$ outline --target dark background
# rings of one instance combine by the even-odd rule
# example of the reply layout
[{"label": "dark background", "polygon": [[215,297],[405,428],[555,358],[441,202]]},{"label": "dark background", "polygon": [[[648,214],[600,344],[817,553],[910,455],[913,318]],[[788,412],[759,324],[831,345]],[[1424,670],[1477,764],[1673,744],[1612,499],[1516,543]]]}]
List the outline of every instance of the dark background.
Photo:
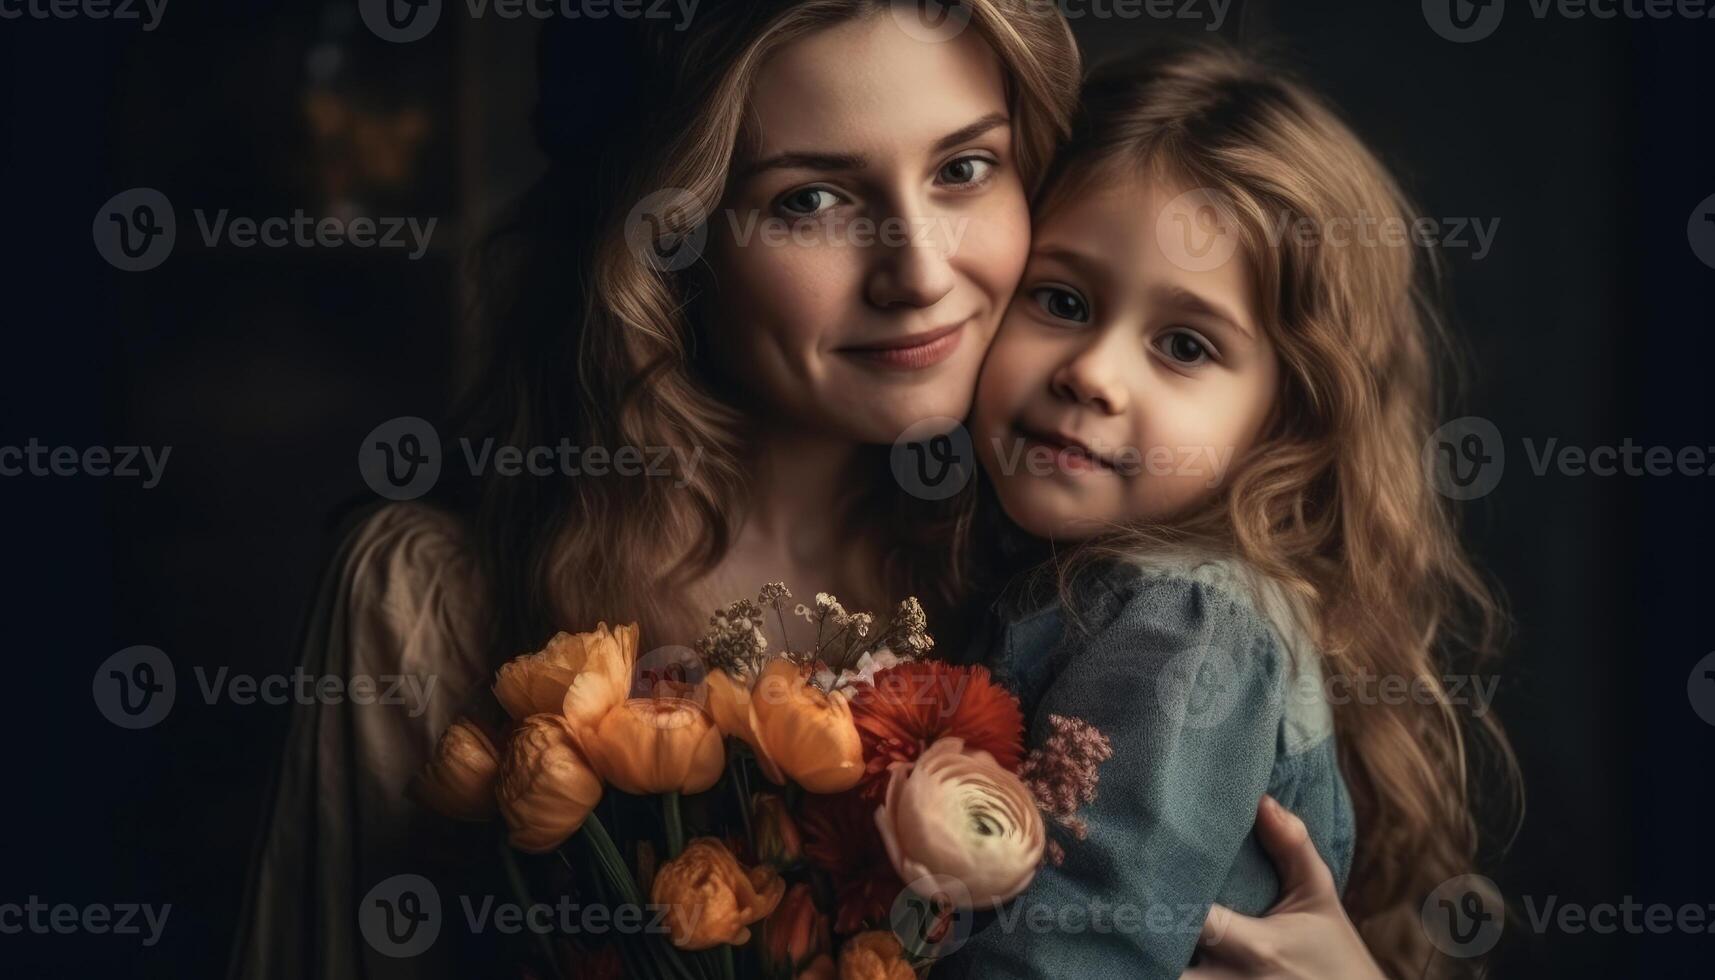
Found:
[{"label": "dark background", "polygon": [[[255,822],[288,719],[287,707],[202,703],[191,669],[286,674],[295,662],[297,626],[331,547],[332,514],[367,493],[354,459],[363,434],[396,415],[441,416],[467,362],[459,256],[491,214],[540,168],[530,137],[533,20],[473,19],[455,2],[424,41],[384,44],[357,20],[355,3],[236,1],[196,9],[178,0],[155,28],[86,20],[0,20],[8,93],[0,345],[0,444],[172,446],[164,481],[2,477],[5,653],[1,707],[7,828],[0,840],[0,902],[172,903],[162,943],[148,950],[126,936],[0,936],[0,969],[11,975],[213,976],[223,971]],[[1401,177],[1426,216],[1501,219],[1490,254],[1446,248],[1455,323],[1475,368],[1460,410],[1496,423],[1510,455],[1499,488],[1467,508],[1468,540],[1507,591],[1517,624],[1498,701],[1525,773],[1529,809],[1516,841],[1487,869],[1517,910],[1524,902],[1714,904],[1708,757],[1715,735],[1688,702],[1687,673],[1709,651],[1711,477],[1534,476],[1521,443],[1715,445],[1709,391],[1712,270],[1688,247],[1687,220],[1714,188],[1707,67],[1715,42],[1710,20],[1570,19],[1514,0],[1492,37],[1456,45],[1432,32],[1418,3],[1233,3],[1221,34],[1270,43],[1327,92]],[[1715,935],[1534,934],[1521,911],[1495,957],[1499,975],[1705,975]],[[349,205],[376,214],[439,219],[430,251],[414,262],[398,249],[204,247],[192,209],[256,216],[332,214]],[[178,666],[179,702],[166,722],[141,732],[111,726],[90,700],[92,671],[114,651],[137,643],[162,647]],[[159,269],[120,273],[92,247],[91,218],[114,193],[140,185],[162,190],[178,210],[178,246]],[[1075,21],[1093,59],[1160,32],[1199,33],[1209,21],[1141,17]],[[330,104],[346,116],[317,128]]]}]

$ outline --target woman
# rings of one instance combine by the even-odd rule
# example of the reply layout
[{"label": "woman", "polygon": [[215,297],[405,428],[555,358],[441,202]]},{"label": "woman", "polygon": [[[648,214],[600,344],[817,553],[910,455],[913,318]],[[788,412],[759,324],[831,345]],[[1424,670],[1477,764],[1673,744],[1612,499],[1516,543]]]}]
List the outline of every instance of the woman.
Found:
[{"label": "woman", "polygon": [[834,592],[865,608],[909,592],[923,597],[945,643],[969,606],[970,501],[930,502],[902,492],[885,466],[885,447],[920,418],[965,416],[983,351],[1017,282],[1028,244],[1028,197],[1069,120],[1079,75],[1077,51],[1056,7],[1027,0],[976,0],[963,30],[935,29],[883,0],[703,2],[688,31],[614,18],[565,24],[551,35],[539,123],[554,166],[480,258],[490,353],[460,428],[504,446],[632,447],[670,467],[634,477],[547,479],[490,474],[478,485],[445,485],[443,507],[396,505],[367,516],[347,538],[306,635],[307,670],[345,675],[416,673],[438,677],[436,697],[421,715],[329,705],[298,716],[256,867],[233,971],[240,976],[348,976],[452,972],[434,953],[396,961],[359,929],[360,898],[393,875],[436,871],[433,855],[459,853],[442,824],[402,798],[440,730],[484,688],[495,665],[567,624],[638,620],[647,646],[689,645],[708,610],[773,579],[799,593]]}]

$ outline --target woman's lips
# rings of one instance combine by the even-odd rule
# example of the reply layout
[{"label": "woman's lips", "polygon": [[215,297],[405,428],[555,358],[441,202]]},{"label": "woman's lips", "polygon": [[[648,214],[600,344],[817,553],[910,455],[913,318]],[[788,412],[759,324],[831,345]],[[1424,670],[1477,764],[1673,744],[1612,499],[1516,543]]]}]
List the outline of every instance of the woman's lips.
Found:
[{"label": "woman's lips", "polygon": [[844,347],[838,350],[872,365],[889,369],[910,370],[922,369],[946,360],[960,344],[967,319],[953,325],[878,343]]}]

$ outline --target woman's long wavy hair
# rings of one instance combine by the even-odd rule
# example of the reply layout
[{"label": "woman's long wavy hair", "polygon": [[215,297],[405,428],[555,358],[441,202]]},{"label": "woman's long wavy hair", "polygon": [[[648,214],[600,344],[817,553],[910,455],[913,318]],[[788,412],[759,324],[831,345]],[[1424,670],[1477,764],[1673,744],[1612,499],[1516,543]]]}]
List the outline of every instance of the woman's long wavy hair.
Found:
[{"label": "woman's long wavy hair", "polygon": [[[1473,869],[1479,844],[1472,790],[1480,760],[1498,763],[1507,789],[1518,786],[1512,757],[1494,715],[1480,710],[1467,717],[1451,702],[1444,677],[1474,667],[1499,647],[1504,621],[1498,599],[1463,550],[1449,501],[1435,491],[1420,457],[1438,411],[1436,381],[1451,346],[1435,313],[1436,269],[1407,242],[1334,240],[1327,232],[1363,219],[1409,229],[1413,210],[1391,175],[1327,106],[1282,71],[1225,47],[1200,45],[1150,53],[1097,70],[1085,89],[1081,116],[1037,206],[1039,213],[1100,180],[1152,179],[1175,192],[1200,187],[1238,237],[1253,274],[1260,316],[1283,367],[1275,414],[1258,445],[1209,505],[1166,526],[1114,529],[1057,564],[1062,587],[1088,559],[1135,557],[1190,545],[1226,549],[1286,589],[1322,653],[1328,678],[1402,677],[1434,695],[1394,706],[1356,697],[1334,707],[1342,767],[1354,799],[1359,836],[1345,903],[1371,949],[1392,975],[1416,976],[1435,971],[1418,910],[1437,884]],[[1298,235],[1301,223],[1322,235]]]},{"label": "woman's long wavy hair", "polygon": [[[888,0],[704,0],[686,31],[644,22],[609,28],[611,39],[578,41],[582,50],[561,53],[562,79],[546,78],[538,123],[556,163],[475,255],[475,320],[484,357],[455,423],[466,436],[512,446],[642,447],[646,464],[671,467],[668,477],[520,478],[491,473],[449,495],[472,514],[495,659],[537,647],[554,629],[592,627],[596,620],[686,621],[682,586],[716,566],[732,542],[746,495],[745,418],[722,393],[697,345],[694,291],[687,272],[662,271],[626,238],[632,208],[653,191],[675,188],[711,205],[722,198],[732,162],[747,135],[745,106],[758,71],[773,51],[812,32],[855,18],[886,16]],[[968,27],[986,40],[1004,65],[1019,167],[1033,190],[1069,128],[1080,72],[1077,48],[1055,6],[1023,0],[974,0]],[[863,507],[890,543],[880,584],[894,597],[912,592],[945,609],[959,601],[970,506],[929,506],[898,491],[884,463]]]}]

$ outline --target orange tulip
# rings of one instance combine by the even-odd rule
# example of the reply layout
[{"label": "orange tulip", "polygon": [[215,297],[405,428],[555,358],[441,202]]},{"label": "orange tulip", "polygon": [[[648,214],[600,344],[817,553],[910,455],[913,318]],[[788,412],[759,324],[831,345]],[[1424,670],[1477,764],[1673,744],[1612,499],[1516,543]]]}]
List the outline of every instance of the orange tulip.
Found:
[{"label": "orange tulip", "polygon": [[722,842],[714,838],[697,838],[688,843],[680,856],[664,864],[656,874],[651,890],[652,903],[668,907],[667,922],[672,943],[680,949],[703,950],[723,944],[742,945],[750,940],[749,925],[770,915],[783,899],[786,884],[768,864],[745,870]]},{"label": "orange tulip", "polygon": [[[579,743],[593,767],[607,782],[626,792],[643,795],[671,792],[695,793],[707,790],[717,782],[726,765],[722,737],[708,713],[694,701],[672,698],[623,700],[606,712],[595,726],[575,729]],[[566,697],[569,706],[575,689]]]},{"label": "orange tulip", "polygon": [[868,931],[853,936],[841,950],[839,958],[839,980],[915,980],[915,971],[904,957],[902,944],[890,931]]},{"label": "orange tulip", "polygon": [[417,802],[445,816],[460,820],[483,821],[493,817],[496,809],[494,786],[500,764],[499,753],[484,730],[469,718],[460,717],[444,731],[437,743],[434,756],[413,782],[410,793]]},{"label": "orange tulip", "polygon": [[862,744],[845,697],[829,694],[810,684],[797,664],[783,658],[771,660],[750,690],[720,669],[709,671],[709,708],[723,732],[739,738],[751,746],[766,777],[780,785],[789,777],[811,792],[821,794],[839,793],[855,785],[864,773]]},{"label": "orange tulip", "polygon": [[818,909],[808,885],[801,882],[791,886],[777,909],[763,922],[760,954],[770,974],[798,979],[810,970],[818,958],[826,959],[831,951],[831,937],[827,915]]},{"label": "orange tulip", "polygon": [[577,831],[602,796],[602,783],[578,749],[568,723],[559,714],[537,714],[524,718],[510,740],[496,790],[500,810],[511,831],[509,838],[511,845],[529,853],[544,853],[555,849]]},{"label": "orange tulip", "polygon": [[638,629],[635,624],[620,626],[610,632],[606,624],[601,622],[595,631],[573,634],[562,632],[556,634],[541,651],[516,657],[499,669],[493,688],[496,697],[515,720],[533,714],[562,711],[570,687],[583,675],[592,674],[595,678],[585,682],[586,689],[601,688],[604,692],[617,685],[619,693],[612,700],[622,699],[629,689],[631,666],[636,657]]},{"label": "orange tulip", "polygon": [[827,693],[810,684],[796,664],[778,658],[766,667],[752,694],[751,707],[758,740],[779,768],[812,793],[827,794],[841,792],[854,786],[864,773],[862,744],[845,697]]},{"label": "orange tulip", "polygon": [[788,867],[798,862],[803,856],[802,836],[784,798],[776,793],[756,793],[752,795],[753,817],[753,842],[758,858],[781,867]]}]

